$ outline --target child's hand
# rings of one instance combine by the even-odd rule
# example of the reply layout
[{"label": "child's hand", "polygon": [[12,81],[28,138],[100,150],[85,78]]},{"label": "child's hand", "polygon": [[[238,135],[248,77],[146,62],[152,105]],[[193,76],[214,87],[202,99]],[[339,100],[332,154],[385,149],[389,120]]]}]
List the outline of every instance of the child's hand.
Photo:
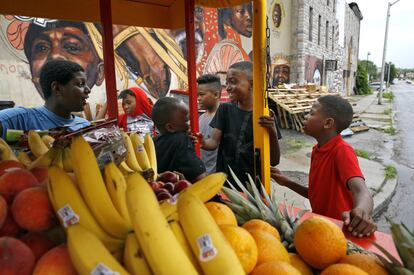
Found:
[{"label": "child's hand", "polygon": [[271,168],[271,176],[278,184],[282,186],[286,186],[289,179],[285,176],[282,173],[279,169],[272,167]]},{"label": "child's hand", "polygon": [[350,211],[346,211],[342,213],[343,222],[345,227],[355,236],[361,238],[367,236],[369,236],[376,231],[377,227],[372,218],[372,217],[363,210],[359,208],[355,208]]},{"label": "child's hand", "polygon": [[201,133],[197,133],[193,134],[190,130],[188,133],[188,134],[194,145],[194,147],[197,143],[201,143],[199,144],[203,145],[204,138],[202,134]]},{"label": "child's hand", "polygon": [[259,118],[259,122],[260,126],[268,129],[269,133],[274,133],[276,134],[277,129],[276,131],[275,121],[274,117],[275,117],[274,113],[271,109],[270,112],[270,116],[263,116]]}]

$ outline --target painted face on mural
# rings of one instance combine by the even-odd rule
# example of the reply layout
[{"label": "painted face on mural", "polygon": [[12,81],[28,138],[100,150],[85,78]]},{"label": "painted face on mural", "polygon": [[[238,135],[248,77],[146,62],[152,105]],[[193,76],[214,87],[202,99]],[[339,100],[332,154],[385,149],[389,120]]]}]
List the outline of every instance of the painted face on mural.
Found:
[{"label": "painted face on mural", "polygon": [[27,55],[32,75],[32,80],[38,91],[41,91],[39,83],[39,77],[42,66],[48,61],[58,59],[74,61],[83,67],[87,76],[87,85],[92,88],[95,85],[101,85],[103,80],[103,64],[95,51],[88,35],[79,28],[71,26],[66,26],[62,27],[41,29],[41,27],[37,27],[35,32],[30,34],[34,38],[29,38],[31,43],[25,43],[25,51]]},{"label": "painted face on mural", "polygon": [[282,18],[281,5],[279,3],[275,3],[273,7],[273,12],[272,17],[274,25],[277,28],[279,28],[281,24]]},{"label": "painted face on mural", "polygon": [[289,83],[290,69],[290,67],[286,64],[280,64],[282,65],[277,65],[274,67],[273,74],[273,85],[275,85],[283,83]]},{"label": "painted face on mural", "polygon": [[252,35],[252,8],[251,4],[246,4],[242,5],[239,5],[231,8],[230,21],[231,26],[239,33],[244,36],[249,37],[253,36]]}]

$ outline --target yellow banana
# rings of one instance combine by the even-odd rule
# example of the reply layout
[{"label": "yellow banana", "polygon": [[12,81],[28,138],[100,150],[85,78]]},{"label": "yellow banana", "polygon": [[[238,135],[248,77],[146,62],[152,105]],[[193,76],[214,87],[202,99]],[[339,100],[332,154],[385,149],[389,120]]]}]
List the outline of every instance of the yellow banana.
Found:
[{"label": "yellow banana", "polygon": [[131,169],[137,172],[142,172],[142,170],[136,158],[131,140],[129,136],[124,132],[122,132],[123,139],[127,150],[127,154],[125,162]]},{"label": "yellow banana", "polygon": [[66,172],[73,172],[73,167],[70,153],[70,149],[69,147],[65,147],[63,151],[62,158],[63,167]]},{"label": "yellow banana", "polygon": [[154,142],[150,134],[148,133],[147,133],[144,138],[144,144],[145,150],[149,159],[152,170],[153,168],[154,175],[152,180],[155,181],[157,177],[158,170],[157,169],[157,160],[155,147]]},{"label": "yellow banana", "polygon": [[13,160],[18,161],[17,157],[16,156],[11,148],[7,143],[7,142],[0,138],[0,145],[2,145],[0,148],[0,156],[1,160]]},{"label": "yellow banana", "polygon": [[124,161],[120,163],[118,167],[123,174],[126,175],[127,175],[134,172],[126,163],[125,161]]},{"label": "yellow banana", "polygon": [[[17,158],[20,162],[21,163],[26,167],[29,167],[31,165],[32,161],[26,152],[22,151],[18,154]],[[2,145],[0,144],[0,146],[4,146]]]},{"label": "yellow banana", "polygon": [[50,166],[52,162],[55,158],[57,153],[57,149],[52,147],[52,148],[32,162],[28,168],[30,170],[34,168],[34,167],[45,166]]},{"label": "yellow banana", "polygon": [[67,231],[67,244],[70,257],[77,271],[80,275],[101,274],[110,274],[103,271],[105,270],[119,273],[121,275],[125,275],[129,274],[107,249],[97,237],[87,229],[79,224],[70,226]]},{"label": "yellow banana", "polygon": [[189,242],[193,252],[196,256],[205,275],[221,274],[222,275],[240,275],[245,274],[244,270],[235,252],[222,233],[219,227],[201,200],[190,192],[181,195],[177,203],[180,222],[187,239]]},{"label": "yellow banana", "polygon": [[124,252],[124,265],[128,272],[129,272],[133,275],[151,275],[152,273],[150,268],[148,264],[140,247],[136,237],[133,233],[129,233],[126,240]]},{"label": "yellow banana", "polygon": [[70,176],[66,174],[64,170],[58,167],[53,166],[48,169],[49,175],[48,190],[54,209],[58,216],[60,221],[65,228],[73,223],[78,223],[86,228],[93,233],[96,237],[102,241],[109,251],[116,251],[122,248],[124,241],[110,236],[104,231],[95,219],[84,201],[75,183],[71,180]]},{"label": "yellow banana", "polygon": [[[220,172],[218,173],[211,174],[202,179],[180,192],[180,196],[186,192],[191,193],[195,195],[200,198],[204,202],[209,200],[217,194],[221,189],[223,185],[227,178],[226,174]],[[169,200],[165,200],[167,201],[162,202],[160,206],[163,213],[165,217],[169,220],[173,219],[172,216],[176,215],[177,209],[176,201]]]},{"label": "yellow banana", "polygon": [[198,273],[202,274],[202,271],[197,259],[193,253],[191,248],[187,240],[180,224],[177,220],[171,220],[173,221],[169,221],[169,225],[175,236],[179,242],[184,251],[196,269],[197,269]]},{"label": "yellow banana", "polygon": [[131,225],[131,222],[128,211],[126,201],[126,183],[124,175],[122,173],[113,162],[109,162],[109,163],[105,165],[105,181],[108,192],[115,207],[120,215]]},{"label": "yellow banana", "polygon": [[137,133],[133,133],[129,135],[132,143],[135,155],[140,167],[143,171],[147,170],[151,168],[151,165],[145,149],[141,138]]},{"label": "yellow banana", "polygon": [[52,166],[56,166],[63,169],[63,162],[62,158],[63,152],[63,148],[59,148],[57,151],[57,152],[54,159],[53,159],[51,164]]},{"label": "yellow banana", "polygon": [[45,134],[47,135],[43,135],[41,138],[43,142],[47,147],[48,148],[50,149],[52,147],[55,140],[52,136]]},{"label": "yellow banana", "polygon": [[28,132],[28,143],[29,147],[32,152],[36,157],[40,157],[41,156],[49,150],[49,149],[45,144],[40,136],[36,131],[32,130]]},{"label": "yellow banana", "polygon": [[79,188],[89,208],[94,216],[105,231],[114,237],[124,239],[131,228],[126,221],[118,212],[114,206],[107,191],[94,153],[91,147],[82,136],[73,137],[71,148],[71,154],[73,169],[77,179]]},{"label": "yellow banana", "polygon": [[145,257],[154,273],[158,275],[181,274],[185,275],[194,274],[198,274],[196,270],[175,237],[161,211],[155,194],[145,179],[139,173],[133,173],[127,177],[127,204],[130,216],[133,224],[136,237],[144,252]]}]

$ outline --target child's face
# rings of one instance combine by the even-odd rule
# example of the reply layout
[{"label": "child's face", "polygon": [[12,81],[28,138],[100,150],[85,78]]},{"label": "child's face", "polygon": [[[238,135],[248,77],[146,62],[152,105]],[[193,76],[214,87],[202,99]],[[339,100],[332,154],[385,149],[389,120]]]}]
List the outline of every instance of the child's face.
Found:
[{"label": "child's face", "polygon": [[178,105],[177,109],[172,116],[170,122],[166,124],[166,128],[168,132],[172,133],[179,132],[187,132],[189,128],[189,114],[188,107],[182,102]]},{"label": "child's face", "polygon": [[249,77],[244,71],[232,68],[228,70],[226,78],[226,90],[228,93],[231,101],[241,101],[246,100],[252,97],[252,81]]},{"label": "child's face", "polygon": [[322,110],[322,106],[317,100],[312,106],[310,113],[305,116],[305,120],[303,128],[306,134],[313,137],[317,137],[321,135],[330,124],[327,120],[330,119],[325,116]]},{"label": "child's face", "polygon": [[215,107],[219,99],[219,92],[213,90],[211,85],[207,84],[201,84],[199,85],[198,86],[198,100],[199,108],[208,110]]},{"label": "child's face", "polygon": [[135,97],[130,95],[126,95],[126,97],[122,99],[122,105],[124,112],[128,115],[129,115],[133,114],[136,106],[136,99]]}]

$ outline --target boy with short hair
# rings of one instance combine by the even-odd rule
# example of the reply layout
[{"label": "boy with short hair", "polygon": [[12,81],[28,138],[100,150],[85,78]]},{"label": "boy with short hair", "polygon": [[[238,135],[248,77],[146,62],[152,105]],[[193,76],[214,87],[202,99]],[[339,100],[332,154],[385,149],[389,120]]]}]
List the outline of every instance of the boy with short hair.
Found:
[{"label": "boy with short hair", "polygon": [[182,173],[187,180],[194,182],[206,176],[204,165],[196,154],[193,143],[188,135],[189,125],[188,107],[181,101],[175,98],[169,97],[165,97],[158,100],[153,107],[152,114],[152,118],[160,134],[154,141],[156,150],[158,171],[160,173],[167,171],[176,171]]},{"label": "boy with short hair", "polygon": [[[227,82],[226,89],[232,102],[220,104],[215,116],[210,124],[213,129],[212,137],[205,140],[202,134],[198,134],[201,144],[202,149],[209,150],[214,150],[218,148],[217,166],[216,171],[225,172],[230,176],[229,165],[243,184],[248,181],[247,173],[253,176],[254,172],[254,164],[253,123],[252,119],[253,107],[253,72],[252,63],[248,61],[243,61],[231,65],[227,73],[226,80]],[[278,165],[280,158],[280,153],[278,141],[279,136],[273,116],[262,116],[259,121],[260,125],[268,129],[270,138],[270,146],[271,150],[270,154],[271,166]],[[231,176],[229,180],[233,181]]]},{"label": "boy with short hair", "polygon": [[342,219],[350,232],[354,235],[359,237],[368,236],[376,230],[376,226],[372,219],[373,200],[365,184],[364,177],[360,169],[354,149],[342,139],[341,132],[348,127],[352,121],[353,115],[352,107],[348,101],[338,96],[327,95],[320,98],[314,103],[310,112],[306,117],[304,128],[305,133],[315,138],[318,143],[312,148],[311,163],[309,175],[309,187],[305,187],[287,178],[277,168],[272,168],[271,173],[273,179],[281,185],[287,187],[310,200],[312,212],[337,219]]},{"label": "boy with short hair", "polygon": [[[200,133],[206,138],[210,138],[212,134],[213,129],[210,125],[212,120],[215,115],[220,103],[221,85],[220,79],[217,75],[207,74],[201,76],[197,78],[198,88],[198,99],[199,107],[205,111],[199,118],[199,125]],[[213,151],[208,151],[201,149],[201,159],[206,167],[207,175],[216,172],[217,154],[217,149]]]}]

